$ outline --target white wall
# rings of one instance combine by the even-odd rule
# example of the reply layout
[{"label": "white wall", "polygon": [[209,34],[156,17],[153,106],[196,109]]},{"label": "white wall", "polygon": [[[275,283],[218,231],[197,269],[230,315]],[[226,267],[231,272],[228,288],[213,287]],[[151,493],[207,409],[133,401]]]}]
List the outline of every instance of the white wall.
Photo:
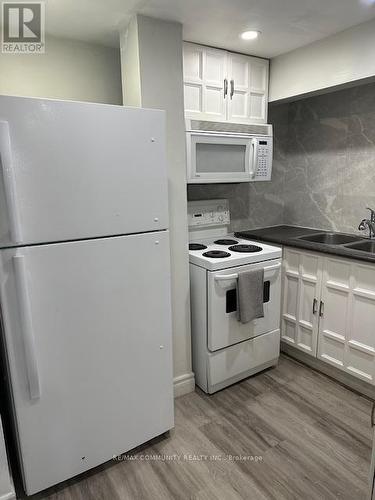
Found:
[{"label": "white wall", "polygon": [[[172,309],[174,360],[175,395],[180,395],[194,390],[194,377],[191,370],[190,308],[189,295],[189,287],[187,219],[185,132],[182,69],[182,24],[164,21],[138,15],[130,24],[127,32],[121,36],[121,51],[125,105],[140,99],[142,107],[157,108],[166,110],[167,126],[167,150],[169,193],[171,246],[172,286]],[[133,86],[138,77],[132,78],[131,71],[139,72],[138,97]],[[138,38],[138,44],[134,44],[134,38]],[[131,101],[127,102],[127,96],[131,96]],[[139,68],[136,60],[138,56]]]},{"label": "white wall", "polygon": [[270,75],[269,101],[275,101],[336,87],[359,80],[375,77],[375,19],[371,21],[361,24],[329,37],[275,58],[271,60]]},{"label": "white wall", "polygon": [[140,68],[139,54],[138,33],[138,25],[137,18],[133,17],[127,30],[120,35],[121,47],[120,51],[121,55],[122,92],[124,105],[130,106],[141,107],[141,91]]},{"label": "white wall", "polygon": [[114,104],[122,104],[120,57],[119,50],[81,42],[51,37],[47,37],[46,44],[46,53],[37,55],[24,55],[0,54],[0,94],[4,94],[77,100]]}]

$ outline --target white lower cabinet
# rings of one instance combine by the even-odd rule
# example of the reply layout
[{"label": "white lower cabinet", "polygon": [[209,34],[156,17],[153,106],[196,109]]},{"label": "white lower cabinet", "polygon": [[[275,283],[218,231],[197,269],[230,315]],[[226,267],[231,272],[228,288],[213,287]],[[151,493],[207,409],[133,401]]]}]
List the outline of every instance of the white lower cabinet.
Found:
[{"label": "white lower cabinet", "polygon": [[339,258],[322,254],[288,248],[284,250],[283,293],[281,337],[282,341],[369,383],[375,384],[375,265],[355,260]]}]

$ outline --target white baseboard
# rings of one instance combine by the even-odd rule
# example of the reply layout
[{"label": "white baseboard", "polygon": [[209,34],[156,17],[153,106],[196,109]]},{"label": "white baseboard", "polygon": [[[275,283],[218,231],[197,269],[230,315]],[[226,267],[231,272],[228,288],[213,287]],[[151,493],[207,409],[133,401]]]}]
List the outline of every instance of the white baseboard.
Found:
[{"label": "white baseboard", "polygon": [[195,377],[193,372],[191,372],[179,376],[174,378],[174,396],[175,398],[189,393],[194,391],[195,389]]}]

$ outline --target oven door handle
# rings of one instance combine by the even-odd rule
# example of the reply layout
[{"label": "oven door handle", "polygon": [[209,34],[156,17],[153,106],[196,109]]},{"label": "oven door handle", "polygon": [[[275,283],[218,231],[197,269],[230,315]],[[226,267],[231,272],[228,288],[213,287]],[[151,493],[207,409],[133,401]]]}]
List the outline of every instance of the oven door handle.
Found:
[{"label": "oven door handle", "polygon": [[[236,274],[220,275],[215,275],[214,279],[216,280],[214,281],[224,281],[236,279],[238,278],[238,273],[234,273]],[[265,267],[264,270],[265,271],[275,270],[281,267],[281,263],[279,263],[272,266]]]},{"label": "oven door handle", "polygon": [[215,281],[226,281],[233,280],[238,278],[238,274],[236,273],[237,274],[221,275],[215,275]]}]

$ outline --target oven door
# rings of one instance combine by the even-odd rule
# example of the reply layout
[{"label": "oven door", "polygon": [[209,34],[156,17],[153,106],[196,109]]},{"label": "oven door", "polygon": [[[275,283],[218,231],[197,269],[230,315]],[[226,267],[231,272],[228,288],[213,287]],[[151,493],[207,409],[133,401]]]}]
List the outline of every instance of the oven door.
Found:
[{"label": "oven door", "polygon": [[189,132],[187,136],[188,183],[239,182],[249,182],[252,158],[253,143],[251,138],[238,136],[207,134],[198,134]]},{"label": "oven door", "polygon": [[[246,265],[215,272],[208,272],[208,349],[212,352],[241,342],[279,328],[280,318],[281,274],[281,259],[276,259],[259,263]],[[244,271],[264,267],[264,292],[263,296],[264,308],[264,317],[256,319],[246,324],[242,324],[237,318],[237,280],[236,275]]]}]

